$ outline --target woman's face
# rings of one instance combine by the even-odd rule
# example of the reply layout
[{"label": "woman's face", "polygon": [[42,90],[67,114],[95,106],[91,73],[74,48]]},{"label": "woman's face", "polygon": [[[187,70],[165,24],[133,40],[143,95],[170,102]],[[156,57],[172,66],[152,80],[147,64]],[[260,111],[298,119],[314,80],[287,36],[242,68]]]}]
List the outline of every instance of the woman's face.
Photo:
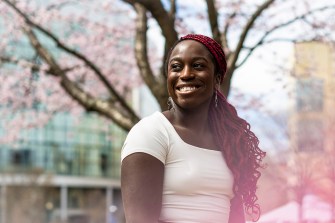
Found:
[{"label": "woman's face", "polygon": [[209,106],[212,97],[215,89],[215,85],[217,82],[215,78],[215,67],[212,56],[205,46],[198,42],[193,40],[184,40],[177,44],[172,51],[167,63],[167,85],[169,94],[172,98],[176,105],[184,109],[194,109],[200,106]]}]

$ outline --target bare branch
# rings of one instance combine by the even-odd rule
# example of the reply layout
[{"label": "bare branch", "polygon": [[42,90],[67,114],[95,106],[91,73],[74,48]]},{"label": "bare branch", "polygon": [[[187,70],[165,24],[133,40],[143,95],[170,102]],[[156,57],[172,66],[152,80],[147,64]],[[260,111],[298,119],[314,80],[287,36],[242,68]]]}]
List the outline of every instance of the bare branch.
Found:
[{"label": "bare branch", "polygon": [[224,28],[222,36],[222,40],[221,40],[224,47],[228,50],[227,54],[226,56],[228,60],[231,54],[228,43],[228,34],[230,26],[230,21],[233,20],[234,16],[235,18],[237,14],[236,12],[233,12],[229,17],[227,20],[227,21]]},{"label": "bare branch", "polygon": [[[34,71],[40,71],[42,70],[41,66],[29,60],[23,59],[17,59],[12,58],[8,57],[0,56],[0,64],[3,63],[20,64],[21,61],[23,60],[24,62],[23,66],[21,63],[21,66],[29,68]],[[82,66],[80,65],[77,65],[63,69],[61,70],[66,73],[67,72],[72,71]],[[58,75],[49,70],[46,70],[46,74],[47,73],[54,76],[58,76]]]},{"label": "bare branch", "polygon": [[[147,24],[146,9],[141,5],[135,2],[134,6],[137,13],[136,29],[135,44],[135,54],[138,67],[139,67],[140,73],[143,79],[148,86],[151,91],[156,98],[160,98],[162,93],[162,89],[161,85],[162,81],[156,80],[149,63],[147,51],[147,35],[146,37],[147,29]],[[163,78],[163,76],[159,76],[158,78]],[[164,108],[165,104],[161,107]],[[163,100],[158,100],[161,101]]]},{"label": "bare branch", "polygon": [[[134,119],[138,119],[137,115],[135,113],[126,102],[117,92],[107,79],[105,77],[97,66],[87,58],[85,56],[61,43],[57,37],[50,32],[45,29],[28,18],[28,16],[26,15],[20,10],[12,3],[8,0],[2,0],[5,2],[17,12],[24,19],[27,24],[35,28],[43,33],[53,40],[57,45],[57,47],[61,48],[62,49],[66,52],[76,57],[81,60],[90,68],[91,68],[98,77],[106,87],[110,93],[122,106]],[[53,61],[49,61],[48,63],[50,62],[51,63]]]},{"label": "bare branch", "polygon": [[164,8],[161,1],[140,0],[122,0],[132,5],[136,3],[138,3],[144,6],[152,15],[155,19],[159,25],[162,31],[163,36],[165,37],[166,41],[167,48],[171,48],[174,43],[178,39],[178,35],[174,27],[174,24],[170,17],[168,13]]},{"label": "bare branch", "polygon": [[138,121],[137,117],[124,118],[126,117],[118,111],[121,110],[117,108],[116,105],[104,100],[98,99],[92,96],[80,88],[79,85],[71,81],[66,75],[66,74],[57,63],[52,56],[41,44],[29,26],[25,26],[24,29],[31,43],[39,55],[47,62],[50,67],[50,72],[58,74],[61,78],[61,85],[66,92],[73,98],[77,101],[85,108],[89,111],[95,111],[109,118],[126,130],[128,130],[132,127],[134,123]]},{"label": "bare branch", "polygon": [[255,49],[263,45],[269,44],[275,42],[289,42],[294,43],[297,41],[293,39],[283,38],[277,38],[275,39],[270,39],[272,40],[262,42],[257,45],[253,46],[255,47],[249,48],[243,47],[243,49],[247,49],[248,51],[248,53],[247,54],[239,64],[235,66],[236,68],[236,69],[242,66],[248,59],[251,56]]},{"label": "bare branch", "polygon": [[[177,0],[170,0],[170,10],[168,14],[173,24],[175,23],[175,16],[177,12],[176,1]],[[167,43],[166,41],[164,45],[164,49],[163,62],[160,71],[162,75],[160,75],[164,77],[164,81],[166,79],[166,75],[165,71],[164,62],[166,61],[168,52],[169,52],[170,48]]]},{"label": "bare branch", "polygon": [[[15,59],[10,57],[0,56],[0,64],[3,63],[19,64],[20,62],[20,60],[19,59]],[[25,66],[32,69],[33,70],[39,70],[41,69],[40,66],[30,61],[25,61]]]},{"label": "bare branch", "polygon": [[[126,102],[116,91],[102,73],[99,68],[87,58],[85,56],[61,43],[56,36],[42,27],[30,20],[27,15],[26,15],[14,5],[14,4],[7,0],[3,0],[21,16],[29,26],[33,27],[40,31],[46,35],[54,41],[57,45],[61,49],[83,61],[87,66],[93,70],[98,77],[106,87],[114,98],[119,102],[122,107],[130,116],[130,120],[138,120],[139,118]],[[32,44],[38,52],[43,59],[47,62],[52,70],[52,73],[56,74],[65,75],[64,70],[62,70],[60,66],[58,66],[56,62],[53,58],[48,52],[38,41],[36,37],[33,39],[34,35],[32,31],[26,27],[26,32]],[[115,119],[114,116],[110,118]]]},{"label": "bare branch", "polygon": [[[248,48],[249,50],[248,54],[243,58],[242,62],[238,65],[235,67],[237,68],[243,65],[252,54],[255,49],[262,45],[263,45],[274,42],[283,41],[296,42],[296,40],[281,38],[273,39],[266,41],[265,40],[270,34],[278,30],[279,29],[286,27],[300,20],[302,20],[308,16],[314,14],[314,13],[324,11],[333,8],[335,8],[335,6],[326,6],[324,7],[309,11],[301,15],[295,17],[289,20],[284,23],[278,25],[265,32],[263,35],[256,44],[255,43],[253,47]],[[244,49],[247,49],[245,46]]]},{"label": "bare branch", "polygon": [[236,63],[239,55],[241,51],[246,38],[254,23],[257,20],[264,10],[268,8],[275,0],[268,0],[261,5],[257,8],[257,9],[252,15],[245,26],[240,36],[239,41],[235,50],[234,53],[232,53],[228,59],[228,68],[229,68],[226,74],[222,88],[224,95],[228,95],[229,93],[231,78],[236,67]]},{"label": "bare branch", "polygon": [[215,7],[214,0],[206,0],[207,4],[208,14],[210,24],[213,37],[218,43],[221,43],[221,34],[218,27],[218,15],[217,11]]},{"label": "bare branch", "polygon": [[118,125],[125,130],[129,131],[131,128],[139,119],[126,118],[114,104],[106,100],[98,99],[85,92],[75,83],[68,79],[66,75],[64,75],[61,81],[61,85],[69,95],[82,105],[86,110],[91,111],[95,111],[104,116],[112,120]]},{"label": "bare branch", "polygon": [[46,62],[50,67],[51,70],[52,68],[52,72],[59,76],[60,76],[64,73],[63,72],[61,68],[51,54],[42,46],[33,32],[29,26],[24,26],[23,29],[27,35],[30,41],[30,42],[42,59],[46,61]]},{"label": "bare branch", "polygon": [[240,36],[239,41],[236,48],[234,53],[229,62],[228,60],[229,66],[230,68],[234,68],[236,64],[237,59],[242,48],[245,40],[249,31],[250,31],[254,23],[264,10],[270,6],[274,1],[275,0],[269,0],[264,3],[256,10],[248,21],[242,32]]},{"label": "bare branch", "polygon": [[176,8],[176,0],[170,0],[170,10],[168,14],[170,18],[173,22],[173,24],[175,20]]},{"label": "bare branch", "polygon": [[134,7],[137,13],[136,27],[135,46],[135,54],[137,62],[138,67],[139,65],[140,73],[147,84],[150,84],[150,86],[155,84],[155,80],[148,60],[147,47],[147,38],[146,34],[147,30],[147,23],[146,10],[144,7],[137,3],[135,3]]},{"label": "bare branch", "polygon": [[58,10],[65,6],[75,3],[76,3],[78,2],[74,0],[72,1],[68,0],[70,1],[59,3],[61,4],[55,4],[49,5],[46,9],[47,11],[56,9]]}]

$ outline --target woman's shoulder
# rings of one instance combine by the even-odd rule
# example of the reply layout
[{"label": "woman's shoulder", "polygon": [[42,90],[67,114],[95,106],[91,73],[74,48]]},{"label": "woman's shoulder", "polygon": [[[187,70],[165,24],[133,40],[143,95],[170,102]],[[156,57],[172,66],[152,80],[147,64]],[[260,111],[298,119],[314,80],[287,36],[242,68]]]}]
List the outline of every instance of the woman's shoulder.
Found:
[{"label": "woman's shoulder", "polygon": [[144,117],[137,123],[136,123],[130,131],[131,132],[138,132],[142,134],[151,133],[161,133],[166,134],[168,130],[168,123],[165,123],[168,121],[161,112],[156,111],[156,112]]},{"label": "woman's shoulder", "polygon": [[167,124],[165,119],[166,119],[162,113],[158,111],[155,112],[147,116],[143,117],[140,121],[135,124],[133,128],[136,127],[149,127],[150,129],[159,127],[166,126]]},{"label": "woman's shoulder", "polygon": [[142,118],[137,124],[143,123],[147,123],[159,121],[162,121],[162,116],[163,114],[161,112],[157,111],[153,113]]},{"label": "woman's shoulder", "polygon": [[155,157],[164,163],[165,163],[166,156],[168,149],[169,139],[169,135],[164,122],[165,122],[163,114],[159,112],[156,112],[152,114],[143,118],[136,124],[133,127],[128,134],[125,141],[122,150],[121,157],[122,161],[126,156],[136,152],[140,152],[147,153]]}]

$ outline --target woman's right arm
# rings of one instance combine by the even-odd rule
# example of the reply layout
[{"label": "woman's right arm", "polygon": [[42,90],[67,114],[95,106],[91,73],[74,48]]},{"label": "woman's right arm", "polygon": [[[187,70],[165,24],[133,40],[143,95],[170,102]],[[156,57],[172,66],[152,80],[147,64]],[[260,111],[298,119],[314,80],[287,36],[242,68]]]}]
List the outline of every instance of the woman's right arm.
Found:
[{"label": "woman's right arm", "polygon": [[156,158],[146,153],[137,152],[130,155],[123,159],[121,167],[121,185],[122,197],[126,220],[127,223],[157,223],[160,215],[162,203],[162,197],[164,174],[164,164]]}]

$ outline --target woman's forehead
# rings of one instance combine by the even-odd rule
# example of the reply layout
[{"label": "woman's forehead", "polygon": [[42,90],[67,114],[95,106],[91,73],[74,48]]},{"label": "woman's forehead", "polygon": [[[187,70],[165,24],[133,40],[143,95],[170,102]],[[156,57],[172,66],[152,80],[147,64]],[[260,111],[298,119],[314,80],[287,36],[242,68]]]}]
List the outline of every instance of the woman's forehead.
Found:
[{"label": "woman's forehead", "polygon": [[176,45],[172,51],[170,57],[170,59],[175,56],[180,56],[187,55],[189,56],[193,54],[198,56],[209,57],[211,58],[211,55],[208,49],[202,44],[197,41],[193,40],[183,40]]}]

